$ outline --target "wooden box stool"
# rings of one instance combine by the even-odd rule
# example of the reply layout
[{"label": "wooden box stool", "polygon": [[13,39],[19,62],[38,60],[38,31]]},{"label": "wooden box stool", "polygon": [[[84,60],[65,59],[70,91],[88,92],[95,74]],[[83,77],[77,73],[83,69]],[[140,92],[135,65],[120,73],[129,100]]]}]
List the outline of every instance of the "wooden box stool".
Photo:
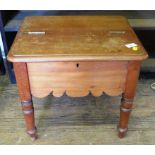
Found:
[{"label": "wooden box stool", "polygon": [[41,98],[46,96],[51,93],[55,96],[59,97],[65,93],[69,96],[76,97],[86,96],[90,92],[95,96],[99,96],[103,94],[103,92],[111,96],[116,96],[122,94],[122,97],[120,111],[119,134],[120,138],[124,137],[127,130],[128,121],[131,110],[137,82],[139,74],[141,61],[147,58],[148,56],[145,50],[125,18],[121,16],[37,16],[35,17],[28,17],[24,20],[8,55],[8,60],[13,62],[20,97],[27,128],[27,132],[31,137],[36,138],[36,130],[34,118],[34,110],[32,100],[32,95]]}]

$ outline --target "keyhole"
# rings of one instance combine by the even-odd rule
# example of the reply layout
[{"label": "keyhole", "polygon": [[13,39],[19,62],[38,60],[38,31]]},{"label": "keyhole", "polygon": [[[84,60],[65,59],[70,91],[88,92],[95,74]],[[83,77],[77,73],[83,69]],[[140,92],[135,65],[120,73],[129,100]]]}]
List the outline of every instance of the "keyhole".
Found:
[{"label": "keyhole", "polygon": [[77,69],[79,66],[78,62],[76,65]]}]

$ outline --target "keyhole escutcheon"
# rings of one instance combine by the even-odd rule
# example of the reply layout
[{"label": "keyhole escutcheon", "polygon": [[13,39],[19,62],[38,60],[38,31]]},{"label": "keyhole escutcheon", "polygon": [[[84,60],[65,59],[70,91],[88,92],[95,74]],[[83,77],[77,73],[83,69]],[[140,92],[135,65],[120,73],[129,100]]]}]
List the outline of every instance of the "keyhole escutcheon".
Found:
[{"label": "keyhole escutcheon", "polygon": [[79,68],[79,63],[78,64],[77,62],[76,67]]}]

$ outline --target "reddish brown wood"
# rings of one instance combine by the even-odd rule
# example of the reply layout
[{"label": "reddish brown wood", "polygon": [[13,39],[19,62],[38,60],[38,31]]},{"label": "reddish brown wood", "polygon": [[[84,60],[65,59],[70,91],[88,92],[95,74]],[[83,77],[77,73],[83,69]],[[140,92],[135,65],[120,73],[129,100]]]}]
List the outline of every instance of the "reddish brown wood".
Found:
[{"label": "reddish brown wood", "polygon": [[26,63],[14,63],[14,68],[17,84],[19,92],[19,94],[22,106],[23,111],[26,124],[27,129],[27,133],[34,139],[36,139],[37,138],[36,131],[34,116],[34,110],[32,100],[30,89],[29,83],[29,79],[27,71],[27,67]]},{"label": "reddish brown wood", "polygon": [[[126,78],[127,70],[127,66],[128,62],[126,61],[85,61],[81,62],[77,61],[78,62],[57,62],[27,63],[29,78],[31,88],[31,92],[33,96],[41,98],[46,96],[50,94],[52,92],[53,95],[57,97],[61,96],[65,93],[69,96],[75,97],[79,97],[88,95],[90,91],[94,96],[98,96],[102,95],[103,92],[111,96],[117,96],[123,93],[124,91],[124,87]],[[78,63],[78,68],[77,66]]]},{"label": "reddish brown wood", "polygon": [[120,110],[120,115],[119,132],[119,137],[122,138],[125,136],[127,130],[129,118],[132,108],[133,100],[135,93],[136,89],[136,85],[138,80],[140,68],[140,62],[138,61],[130,61],[128,65],[128,70],[126,82],[124,95],[123,93],[122,98],[122,100]]}]

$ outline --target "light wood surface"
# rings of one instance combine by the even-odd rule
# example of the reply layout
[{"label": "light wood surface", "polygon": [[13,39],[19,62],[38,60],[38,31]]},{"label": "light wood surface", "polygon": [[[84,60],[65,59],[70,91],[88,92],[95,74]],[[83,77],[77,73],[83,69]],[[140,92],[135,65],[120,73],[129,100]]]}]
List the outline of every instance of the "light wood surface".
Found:
[{"label": "light wood surface", "polygon": [[[128,23],[127,18],[120,16],[38,16],[36,17],[27,17],[23,22],[8,56],[8,59],[15,62],[20,61],[24,62],[39,61],[49,61],[88,60],[141,60],[146,59],[148,55]],[[131,48],[127,48],[125,45],[131,43],[136,43],[139,49],[135,51]],[[41,34],[32,34],[32,32],[41,32]]]},{"label": "light wood surface", "polygon": [[32,94],[37,97],[44,97],[48,95],[48,94],[52,92],[54,96],[58,96],[57,97],[61,96],[66,92],[67,95],[75,97],[84,96],[88,95],[90,91],[94,96],[100,96],[104,92],[112,96],[120,95],[124,91],[125,79],[126,81],[127,66],[128,62],[124,61],[120,62],[112,61],[113,62],[109,61],[105,62],[57,62],[35,63],[27,63],[31,90]]}]

